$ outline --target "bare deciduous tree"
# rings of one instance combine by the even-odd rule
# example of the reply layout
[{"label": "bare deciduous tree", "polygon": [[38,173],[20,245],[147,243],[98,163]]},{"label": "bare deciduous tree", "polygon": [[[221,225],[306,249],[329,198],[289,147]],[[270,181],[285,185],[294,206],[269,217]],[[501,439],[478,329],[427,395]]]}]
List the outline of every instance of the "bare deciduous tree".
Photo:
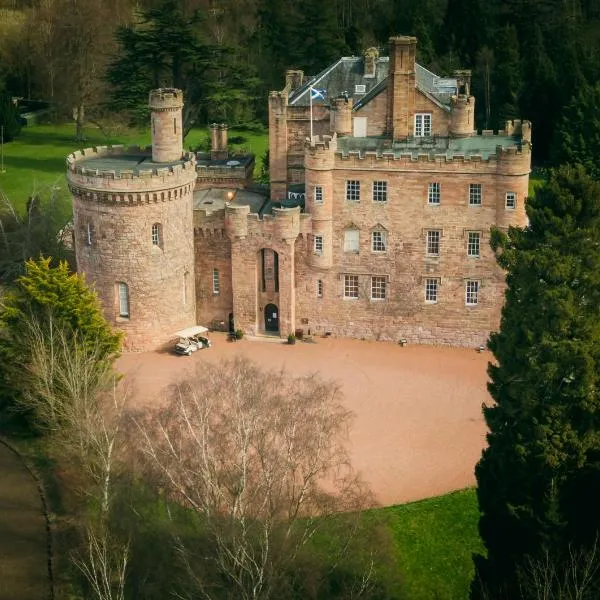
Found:
[{"label": "bare deciduous tree", "polygon": [[277,597],[279,585],[307,542],[330,515],[340,511],[357,511],[371,503],[371,495],[351,468],[345,442],[351,414],[340,404],[340,391],[335,385],[315,377],[293,377],[283,371],[268,373],[244,358],[214,366],[205,364],[194,374],[172,388],[168,407],[137,422],[143,439],[143,453],[151,475],[169,497],[193,509],[199,516],[213,547],[198,561],[182,547],[182,554],[204,597],[213,598],[215,582],[206,581],[198,566],[208,561],[237,598],[249,600]]}]

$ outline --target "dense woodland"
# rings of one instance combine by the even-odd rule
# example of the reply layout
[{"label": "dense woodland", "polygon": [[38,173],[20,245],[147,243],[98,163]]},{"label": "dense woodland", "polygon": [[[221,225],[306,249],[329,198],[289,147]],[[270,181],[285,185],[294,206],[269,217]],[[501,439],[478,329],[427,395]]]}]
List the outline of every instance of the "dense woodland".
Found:
[{"label": "dense woodland", "polygon": [[266,95],[270,89],[281,88],[285,68],[300,68],[312,76],[341,55],[359,55],[366,47],[377,46],[384,55],[390,34],[412,34],[419,38],[419,62],[439,74],[450,74],[454,68],[472,68],[474,75],[473,90],[478,99],[478,124],[480,128],[501,128],[505,118],[523,117],[534,121],[534,151],[537,164],[549,160],[560,163],[570,151],[558,142],[572,132],[573,98],[594,105],[593,87],[600,79],[600,0],[99,0],[1,0],[0,5],[0,87],[12,95],[50,101],[66,114],[97,121],[118,116],[139,122],[145,118],[144,105],[148,88],[157,85],[175,85],[184,88],[188,97],[187,126],[222,119],[236,125],[260,124],[266,121]]}]

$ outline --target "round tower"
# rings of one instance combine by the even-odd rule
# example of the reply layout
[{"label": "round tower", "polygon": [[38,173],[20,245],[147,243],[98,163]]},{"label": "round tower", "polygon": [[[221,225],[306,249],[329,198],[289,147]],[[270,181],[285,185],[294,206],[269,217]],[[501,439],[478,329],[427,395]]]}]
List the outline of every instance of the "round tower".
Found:
[{"label": "round tower", "polygon": [[[160,162],[154,161],[154,154],[138,147],[113,146],[82,150],[67,157],[67,179],[73,198],[74,234],[78,273],[86,273],[87,281],[96,289],[108,322],[125,332],[125,350],[149,350],[168,342],[176,331],[196,324],[193,224],[193,191],[196,178],[194,154],[181,155],[167,163],[164,153]],[[177,98],[181,108],[181,92],[172,89],[172,96]],[[181,140],[172,146],[182,147]]]},{"label": "round tower", "polygon": [[454,73],[457,81],[457,95],[452,97],[451,102],[451,115],[449,132],[451,137],[466,137],[474,135],[475,131],[475,97],[470,94],[471,70],[461,70]]},{"label": "round tower", "polygon": [[352,132],[352,98],[345,96],[335,98],[332,102],[331,119],[332,121],[330,129],[339,136],[350,135]]},{"label": "round tower", "polygon": [[[311,265],[316,268],[331,268],[333,260],[333,172],[337,139],[334,134],[333,138],[328,135],[316,140],[312,145],[308,139],[305,148],[305,176],[306,206],[307,212],[311,214],[312,228],[311,246],[309,253]],[[322,245],[322,250],[314,239],[321,235]]]},{"label": "round tower", "polygon": [[183,152],[182,121],[183,95],[181,90],[170,88],[162,88],[150,91],[149,104],[151,111],[152,137],[152,160],[157,163],[169,162],[181,159]]}]

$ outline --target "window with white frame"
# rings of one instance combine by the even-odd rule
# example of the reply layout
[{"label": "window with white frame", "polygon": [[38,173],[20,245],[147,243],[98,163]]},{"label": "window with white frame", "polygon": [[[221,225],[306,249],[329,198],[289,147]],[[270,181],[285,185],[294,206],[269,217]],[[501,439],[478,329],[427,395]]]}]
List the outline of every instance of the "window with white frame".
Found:
[{"label": "window with white frame", "polygon": [[118,300],[118,305],[119,317],[124,318],[129,318],[130,314],[129,303],[129,293],[127,284],[123,282],[118,282],[117,286]]},{"label": "window with white frame", "polygon": [[161,246],[161,227],[159,223],[154,223],[152,226],[151,230],[151,234],[152,244],[155,246]]},{"label": "window with white frame", "polygon": [[480,232],[476,232],[471,231],[468,232],[467,249],[467,255],[470,257],[480,257],[480,240],[481,236]]},{"label": "window with white frame", "polygon": [[432,115],[429,113],[415,113],[415,118],[414,135],[417,137],[426,137],[431,136],[432,130]]},{"label": "window with white frame", "polygon": [[319,279],[318,279],[316,283],[316,295],[318,298],[322,298],[323,296],[323,280]]},{"label": "window with white frame", "polygon": [[506,192],[505,197],[505,207],[508,209],[515,209],[516,207],[517,196],[515,192]]},{"label": "window with white frame", "polygon": [[212,281],[213,295],[219,295],[220,293],[220,283],[219,270],[215,268],[213,270],[212,277]]},{"label": "window with white frame", "polygon": [[387,181],[373,181],[373,202],[387,202]]},{"label": "window with white frame", "polygon": [[324,200],[323,187],[319,185],[315,185],[313,191],[313,199],[315,204],[323,204]]},{"label": "window with white frame", "polygon": [[469,186],[469,205],[474,206],[480,206],[482,203],[482,184],[475,183],[471,183]]},{"label": "window with white frame", "polygon": [[475,280],[470,280],[466,282],[466,305],[473,306],[478,304],[478,297],[480,285],[480,282]]},{"label": "window with white frame", "polygon": [[439,256],[440,252],[440,230],[427,230],[426,247],[426,254],[429,256]]},{"label": "window with white frame", "polygon": [[358,253],[360,248],[360,233],[358,229],[346,229],[344,233],[344,252],[353,252]]},{"label": "window with white frame", "polygon": [[439,182],[433,182],[428,184],[428,204],[435,205],[439,205],[441,198],[441,186]]},{"label": "window with white frame", "polygon": [[355,87],[355,93],[360,94],[364,94],[366,91],[366,85],[364,84],[356,84]]},{"label": "window with white frame", "polygon": [[346,183],[346,200],[353,202],[360,202],[360,181],[356,180],[347,180]]},{"label": "window with white frame", "polygon": [[437,303],[438,299],[439,278],[427,278],[425,281],[425,301],[428,303]]},{"label": "window with white frame", "polygon": [[315,235],[314,238],[314,243],[313,250],[314,248],[314,253],[318,254],[322,254],[323,253],[324,243],[323,235]]},{"label": "window with white frame", "polygon": [[386,300],[387,284],[387,276],[371,276],[371,300]]},{"label": "window with white frame", "polygon": [[92,227],[91,223],[88,222],[87,225],[87,245],[90,246],[92,245]]},{"label": "window with white frame", "polygon": [[344,275],[344,298],[353,299],[357,299],[359,296],[359,279],[358,275]]},{"label": "window with white frame", "polygon": [[385,231],[377,230],[372,232],[371,237],[371,247],[373,252],[386,252],[387,248],[387,232]]}]

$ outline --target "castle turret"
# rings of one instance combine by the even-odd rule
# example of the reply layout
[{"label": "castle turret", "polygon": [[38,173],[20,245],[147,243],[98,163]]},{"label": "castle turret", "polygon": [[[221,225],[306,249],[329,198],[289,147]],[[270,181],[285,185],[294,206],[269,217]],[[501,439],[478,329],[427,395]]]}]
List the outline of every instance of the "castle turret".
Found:
[{"label": "castle turret", "polygon": [[88,282],[96,289],[108,322],[126,333],[125,348],[131,350],[152,349],[170,340],[176,331],[196,323],[192,200],[196,174],[195,155],[182,153],[181,119],[182,95],[179,90],[156,90],[150,94],[154,142],[151,155],[146,148],[117,146],[91,148],[72,153],[67,159],[67,178],[73,198],[74,238],[78,272],[86,274]]},{"label": "castle turret", "polygon": [[271,192],[271,199],[275,201],[280,201],[286,199],[287,187],[288,148],[287,129],[287,108],[288,96],[286,92],[278,92],[274,91],[270,93],[269,100],[269,165]]},{"label": "castle turret", "polygon": [[451,116],[449,133],[453,137],[467,137],[475,134],[475,97],[470,94],[471,70],[461,70],[454,73],[457,80],[457,95],[452,97],[451,102]]},{"label": "castle turret", "polygon": [[353,104],[352,99],[347,96],[344,96],[333,99],[330,114],[330,130],[339,136],[350,135],[352,132],[352,108]]},{"label": "castle turret", "polygon": [[183,149],[182,122],[183,94],[181,90],[170,88],[161,88],[150,91],[149,104],[151,111],[152,135],[152,160],[159,163],[176,161],[182,159]]},{"label": "castle turret", "polygon": [[310,253],[312,267],[325,269],[331,267],[333,262],[333,173],[335,152],[337,148],[337,139],[335,135],[316,139],[312,142],[308,139],[305,146],[305,173],[306,207],[312,218],[312,235]]}]

